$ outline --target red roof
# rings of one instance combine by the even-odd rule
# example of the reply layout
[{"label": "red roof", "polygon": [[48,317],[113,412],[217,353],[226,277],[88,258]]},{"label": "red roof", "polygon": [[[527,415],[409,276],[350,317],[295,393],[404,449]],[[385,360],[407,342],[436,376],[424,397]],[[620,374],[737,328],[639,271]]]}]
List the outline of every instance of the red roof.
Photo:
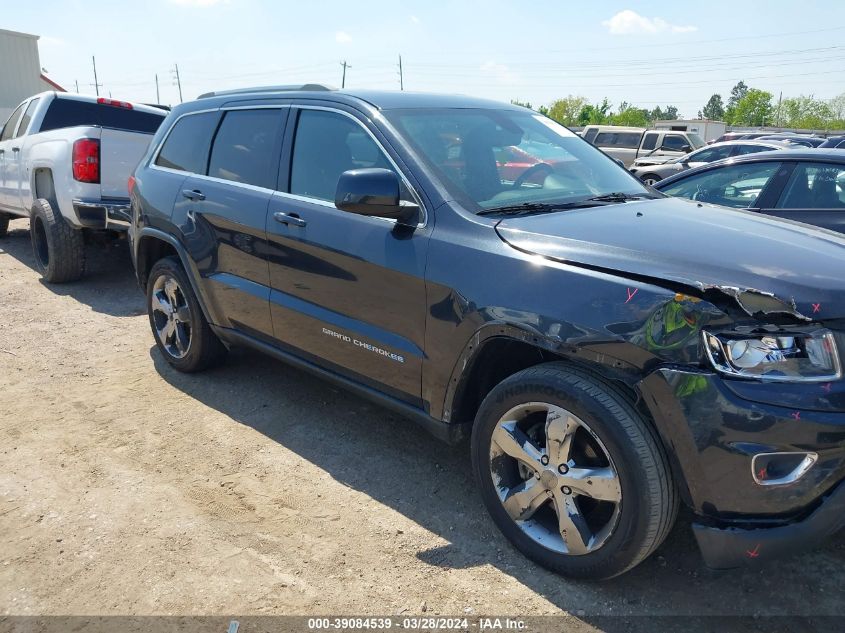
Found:
[{"label": "red roof", "polygon": [[62,92],[66,92],[66,90],[62,87],[50,79],[42,73],[40,76],[41,79],[50,85],[58,91]]}]

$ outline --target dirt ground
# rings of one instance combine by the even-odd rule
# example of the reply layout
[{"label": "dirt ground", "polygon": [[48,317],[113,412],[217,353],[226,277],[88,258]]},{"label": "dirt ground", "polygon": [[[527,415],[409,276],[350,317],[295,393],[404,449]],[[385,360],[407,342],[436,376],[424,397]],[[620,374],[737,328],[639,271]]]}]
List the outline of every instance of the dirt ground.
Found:
[{"label": "dirt ground", "polygon": [[[191,377],[173,372],[157,354],[124,242],[109,248],[89,248],[89,273],[82,282],[48,287],[35,272],[26,221],[15,221],[0,249],[0,614],[383,614],[572,614],[568,621],[603,629],[601,616],[662,614],[793,615],[845,615],[845,534],[841,533],[812,552],[754,570],[718,574],[704,570],[685,514],[658,553],[628,575],[602,584],[568,582],[528,562],[505,541],[489,520],[472,483],[467,447],[446,447],[408,421],[297,370],[252,352],[234,352],[225,366]],[[706,630],[693,622],[685,630]]]}]

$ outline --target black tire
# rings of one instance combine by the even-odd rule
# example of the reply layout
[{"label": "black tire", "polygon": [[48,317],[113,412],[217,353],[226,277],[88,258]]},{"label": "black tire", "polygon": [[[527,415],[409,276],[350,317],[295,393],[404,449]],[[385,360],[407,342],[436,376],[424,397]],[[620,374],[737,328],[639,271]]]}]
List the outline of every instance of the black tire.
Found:
[{"label": "black tire", "polygon": [[[495,523],[507,538],[526,556],[544,567],[568,577],[587,580],[603,580],[619,575],[639,564],[661,544],[674,524],[678,506],[678,496],[666,455],[653,429],[634,408],[626,397],[612,386],[587,372],[562,363],[548,363],[524,370],[506,379],[491,391],[480,406],[473,428],[471,445],[473,469],[483,500]],[[491,470],[496,458],[490,453],[498,444],[493,444],[493,434],[503,416],[519,407],[538,402],[561,408],[576,416],[588,426],[587,442],[597,437],[609,457],[619,491],[619,502],[614,504],[614,527],[607,531],[596,549],[578,554],[556,551],[540,543],[523,528],[542,519],[537,509],[524,524],[511,517],[505,507]],[[580,497],[569,488],[560,488],[573,498],[583,499],[597,507],[602,503]],[[556,518],[558,497],[554,497],[544,512],[554,511]],[[529,472],[524,484],[535,484]]]},{"label": "black tire", "polygon": [[7,235],[9,223],[11,218],[8,214],[0,212],[0,237],[4,237]]},{"label": "black tire", "polygon": [[85,258],[84,237],[82,231],[72,227],[61,214],[53,210],[50,202],[44,199],[37,199],[32,206],[30,220],[30,233],[33,250],[37,267],[45,281],[53,283],[62,283],[78,280],[85,273]]},{"label": "black tire", "polygon": [[662,177],[656,174],[650,173],[641,176],[641,181],[647,184],[652,185],[662,180]]},{"label": "black tire", "polygon": [[[227,349],[211,329],[204,315],[188,278],[178,258],[174,257],[166,257],[156,262],[151,271],[147,283],[147,309],[151,328],[159,351],[170,365],[181,372],[190,373],[202,371],[221,361],[226,355]],[[174,293],[177,300],[168,303],[186,307],[185,318],[176,325],[174,329],[180,328],[179,332],[188,332],[188,343],[183,350],[178,349],[177,338],[173,337],[173,343],[169,344],[160,332],[163,311],[154,307],[158,292],[163,292],[168,280],[174,280],[178,288]]]}]

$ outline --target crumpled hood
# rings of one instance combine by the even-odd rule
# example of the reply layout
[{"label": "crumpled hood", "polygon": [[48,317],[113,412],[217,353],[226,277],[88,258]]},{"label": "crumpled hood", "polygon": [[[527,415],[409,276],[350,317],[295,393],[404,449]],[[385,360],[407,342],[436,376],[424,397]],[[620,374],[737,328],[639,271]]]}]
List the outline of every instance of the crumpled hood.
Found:
[{"label": "crumpled hood", "polygon": [[523,217],[504,218],[495,228],[502,240],[519,250],[568,263],[644,279],[657,284],[664,279],[672,289],[679,284],[707,296],[721,294],[732,298],[749,314],[790,314],[806,321],[845,317],[845,235],[755,213],[671,198],[628,202],[599,207]]}]

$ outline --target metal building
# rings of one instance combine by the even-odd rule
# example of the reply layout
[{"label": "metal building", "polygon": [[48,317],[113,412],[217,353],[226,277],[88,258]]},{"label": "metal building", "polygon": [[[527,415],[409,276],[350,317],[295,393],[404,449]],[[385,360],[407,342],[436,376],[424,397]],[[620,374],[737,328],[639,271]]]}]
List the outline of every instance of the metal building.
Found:
[{"label": "metal building", "polygon": [[18,104],[31,95],[48,90],[65,91],[61,87],[44,76],[41,69],[38,47],[38,36],[24,33],[0,29],[0,128]]}]

